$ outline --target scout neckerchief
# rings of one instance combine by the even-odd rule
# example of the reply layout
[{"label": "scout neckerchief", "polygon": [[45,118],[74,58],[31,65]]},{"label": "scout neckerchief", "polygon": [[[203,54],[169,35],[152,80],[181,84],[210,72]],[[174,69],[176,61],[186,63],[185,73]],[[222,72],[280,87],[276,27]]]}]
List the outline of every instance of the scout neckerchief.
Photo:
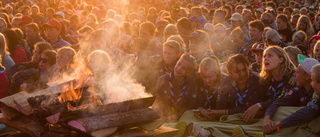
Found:
[{"label": "scout neckerchief", "polygon": [[214,91],[209,93],[208,89],[208,85],[207,87],[206,85],[203,81],[203,86],[201,88],[202,93],[204,91],[206,96],[205,107],[205,108],[212,109],[214,108],[211,108],[211,100],[216,93],[217,93],[215,89]]},{"label": "scout neckerchief", "polygon": [[219,55],[221,53],[221,49],[222,45],[225,40],[226,37],[223,37],[225,38],[221,41],[223,42],[218,43],[216,37],[213,37],[216,39],[214,40],[215,42],[219,47],[219,53],[218,51]]},{"label": "scout neckerchief", "polygon": [[201,57],[197,60],[195,61],[199,63],[200,63],[200,62],[208,53],[209,52],[211,51],[207,50],[206,51],[202,56],[203,57]]},{"label": "scout neckerchief", "polygon": [[275,82],[274,78],[271,79],[272,83],[269,88],[270,89],[273,91],[274,95],[274,99],[278,98],[279,94],[280,96],[281,91],[283,88],[284,84],[284,80],[280,80],[282,81],[278,84],[275,84]]},{"label": "scout neckerchief", "polygon": [[[182,100],[182,98],[185,92],[187,85],[187,84],[186,80],[183,81],[180,87],[181,91],[182,92],[178,95],[174,93],[173,88],[174,80],[172,74],[174,73],[170,72],[172,73],[169,73],[169,90],[170,94],[169,98],[172,104],[172,106],[168,105],[168,109],[170,113],[174,113],[178,112],[176,111],[178,107],[178,104],[180,104]],[[176,112],[171,112],[174,111]]]},{"label": "scout neckerchief", "polygon": [[313,93],[313,96],[311,101],[309,103],[308,101],[307,108],[308,109],[313,109],[318,110],[318,107],[319,95],[318,95],[315,93]]},{"label": "scout neckerchief", "polygon": [[238,97],[236,101],[236,106],[243,105],[245,104],[242,102],[247,95],[248,91],[248,83],[242,95],[241,96],[241,92],[238,87],[235,81],[234,80],[232,85],[236,91],[236,94]]}]

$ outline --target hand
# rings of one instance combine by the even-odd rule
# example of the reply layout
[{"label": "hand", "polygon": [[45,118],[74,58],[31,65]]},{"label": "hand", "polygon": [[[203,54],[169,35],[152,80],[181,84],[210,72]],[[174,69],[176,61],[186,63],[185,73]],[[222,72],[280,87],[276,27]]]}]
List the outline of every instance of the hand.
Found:
[{"label": "hand", "polygon": [[272,120],[271,121],[270,116],[266,116],[263,121],[263,126],[262,127],[264,135],[265,134],[269,134],[275,131],[276,130],[276,126]]},{"label": "hand", "polygon": [[216,115],[217,114],[215,110],[209,110],[209,108],[206,112],[206,115]]},{"label": "hand", "polygon": [[211,115],[210,117],[207,113],[207,110],[201,107],[199,108],[198,108],[201,114],[206,118],[211,120]]},{"label": "hand", "polygon": [[259,110],[259,106],[256,104],[252,106],[247,109],[241,117],[242,119],[243,117],[243,120],[247,122],[247,121],[251,121]]},{"label": "hand", "polygon": [[[280,129],[282,126],[281,122],[280,121],[276,123],[277,130],[280,130]],[[279,129],[278,128],[279,126]],[[279,131],[278,131],[278,132],[279,132]]]},{"label": "hand", "polygon": [[26,83],[22,83],[20,86],[20,91],[26,91],[27,87],[27,84]]},{"label": "hand", "polygon": [[173,114],[173,115],[168,116],[166,120],[166,122],[170,123],[171,122],[176,122],[178,119],[177,115]]}]

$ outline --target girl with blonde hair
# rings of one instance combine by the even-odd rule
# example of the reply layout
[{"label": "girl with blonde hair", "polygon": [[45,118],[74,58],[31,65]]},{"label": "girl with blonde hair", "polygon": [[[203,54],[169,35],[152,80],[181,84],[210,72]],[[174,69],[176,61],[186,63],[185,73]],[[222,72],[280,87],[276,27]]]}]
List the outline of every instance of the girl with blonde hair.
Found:
[{"label": "girl with blonde hair", "polygon": [[0,35],[0,55],[2,59],[2,63],[1,61],[2,67],[3,65],[7,73],[8,79],[11,80],[11,73],[10,68],[15,65],[15,63],[11,57],[10,56],[9,52],[7,50],[7,42],[5,37],[1,32]]},{"label": "girl with blonde hair", "polygon": [[293,75],[296,69],[295,65],[292,62],[289,57],[283,49],[277,46],[269,46],[264,52],[263,56],[263,60],[262,69],[259,75],[260,79],[259,80],[260,84],[269,86],[267,93],[269,98],[269,102],[263,105],[262,104],[262,108],[267,108],[275,99],[283,97],[288,90],[294,86],[295,86],[295,79]]},{"label": "girl with blonde hair", "polygon": [[309,40],[314,34],[315,36],[315,33],[313,29],[312,25],[308,16],[304,15],[300,16],[300,17],[297,23],[296,31],[302,30],[303,31],[307,34],[307,40]]}]

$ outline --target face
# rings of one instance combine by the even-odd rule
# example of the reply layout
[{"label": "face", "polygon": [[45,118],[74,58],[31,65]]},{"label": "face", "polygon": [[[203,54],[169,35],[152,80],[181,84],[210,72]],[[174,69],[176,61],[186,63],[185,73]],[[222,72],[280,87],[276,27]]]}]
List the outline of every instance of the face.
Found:
[{"label": "face", "polygon": [[314,49],[315,60],[316,58],[319,62],[320,60],[320,44],[317,44]]},{"label": "face", "polygon": [[286,28],[286,22],[282,21],[281,19],[277,19],[276,21],[276,25],[278,30],[282,30]]},{"label": "face", "polygon": [[198,40],[194,39],[193,38],[190,42],[189,49],[190,49],[190,53],[198,53],[204,50],[202,49],[204,48],[200,48],[205,46],[203,46],[204,44],[204,43]]},{"label": "face", "polygon": [[20,20],[16,19],[12,21],[12,23],[11,27],[14,28],[19,28],[19,24]]},{"label": "face", "polygon": [[261,30],[260,32],[258,28],[250,27],[249,25],[249,36],[252,40],[257,41],[262,37],[262,33],[263,33]]},{"label": "face", "polygon": [[217,12],[215,13],[213,19],[214,17],[215,25],[217,23],[221,23],[225,20],[224,15],[222,12]]},{"label": "face", "polygon": [[54,39],[58,37],[60,33],[58,30],[59,29],[53,28],[47,28],[46,27],[45,32],[47,39],[52,40],[50,39]]},{"label": "face", "polygon": [[235,46],[242,47],[245,39],[243,36],[238,36],[240,37],[233,38],[232,41],[233,42]]},{"label": "face", "polygon": [[190,71],[190,68],[191,64],[185,60],[183,59],[179,59],[177,63],[174,68],[174,75],[180,77],[182,77],[187,76]]},{"label": "face", "polygon": [[285,10],[284,13],[287,17],[289,19],[291,19],[291,14],[289,10]]},{"label": "face", "polygon": [[303,36],[299,35],[301,34],[296,34],[293,38],[294,45],[295,44],[300,44],[304,41]]},{"label": "face", "polygon": [[262,64],[263,53],[261,52],[255,52],[255,58],[256,62],[260,67]]},{"label": "face", "polygon": [[47,70],[49,67],[48,57],[45,55],[41,55],[39,66],[39,69],[42,70]]},{"label": "face", "polygon": [[35,31],[31,28],[30,27],[26,27],[26,36],[28,39],[32,39],[36,37],[37,35]]},{"label": "face", "polygon": [[313,72],[311,75],[312,82],[310,83],[316,94],[319,95],[320,93],[320,89],[319,91],[320,87],[320,83],[318,83],[314,80],[316,80],[316,76]]},{"label": "face", "polygon": [[184,38],[189,37],[191,35],[192,31],[193,30],[190,30],[186,29],[181,26],[179,26],[177,27],[179,35]]},{"label": "face", "polygon": [[281,56],[281,59],[274,51],[269,49],[270,50],[265,51],[263,63],[264,63],[265,69],[267,71],[271,71],[276,69],[280,67],[280,65],[283,61],[284,60]]},{"label": "face", "polygon": [[200,76],[203,81],[206,85],[210,87],[215,86],[215,84],[217,80],[217,74],[211,69],[208,70],[200,69]]},{"label": "face", "polygon": [[5,32],[6,28],[6,24],[2,21],[0,21],[0,31],[1,33]]},{"label": "face", "polygon": [[246,84],[248,80],[249,76],[249,71],[248,67],[241,63],[237,63],[239,64],[233,64],[230,75],[237,83],[238,84]]},{"label": "face", "polygon": [[242,13],[242,9],[236,9],[236,12],[240,14]]},{"label": "face", "polygon": [[179,53],[178,53],[173,49],[169,47],[165,46],[163,49],[163,58],[166,65],[176,64],[176,63],[179,58]]},{"label": "face", "polygon": [[38,13],[38,9],[36,8],[32,8],[31,11],[32,15],[37,15]]},{"label": "face", "polygon": [[291,23],[292,23],[292,27],[295,28],[297,24],[299,18],[292,18]]},{"label": "face", "polygon": [[263,15],[262,15],[260,20],[262,20],[260,21],[267,20],[270,24],[271,20],[270,22],[271,18],[267,15],[265,14]]},{"label": "face", "polygon": [[306,27],[307,27],[306,23],[300,22],[298,25],[298,29],[304,31],[306,31]]},{"label": "face", "polygon": [[223,27],[219,26],[218,26],[214,28],[214,33],[216,37],[216,38],[221,39],[225,37],[226,35],[226,31]]},{"label": "face", "polygon": [[235,28],[242,25],[241,21],[235,21],[231,20],[231,24],[232,28]]},{"label": "face", "polygon": [[309,84],[308,81],[310,77],[300,66],[298,66],[296,72],[294,74],[296,81],[296,85],[300,87],[306,85],[304,84]]},{"label": "face", "polygon": [[259,20],[261,17],[261,15],[262,13],[258,11],[256,12],[255,13],[256,16]]},{"label": "face", "polygon": [[58,68],[64,68],[68,66],[68,65],[71,61],[71,59],[66,53],[62,52],[58,52],[57,54],[56,63]]}]

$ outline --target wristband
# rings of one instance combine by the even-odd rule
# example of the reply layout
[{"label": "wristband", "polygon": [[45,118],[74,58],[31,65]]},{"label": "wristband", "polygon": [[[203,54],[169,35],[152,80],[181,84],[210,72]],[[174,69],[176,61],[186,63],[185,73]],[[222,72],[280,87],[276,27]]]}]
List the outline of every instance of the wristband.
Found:
[{"label": "wristband", "polygon": [[258,105],[260,110],[262,109],[262,105],[259,103],[256,104]]}]

